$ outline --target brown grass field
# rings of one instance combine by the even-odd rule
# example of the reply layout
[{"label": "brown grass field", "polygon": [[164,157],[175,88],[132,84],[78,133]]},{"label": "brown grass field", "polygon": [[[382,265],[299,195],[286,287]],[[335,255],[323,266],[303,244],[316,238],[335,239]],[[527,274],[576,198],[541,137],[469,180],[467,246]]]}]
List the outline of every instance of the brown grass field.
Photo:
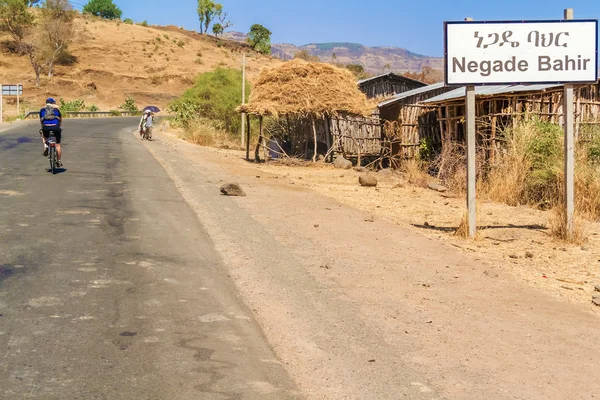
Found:
[{"label": "brown grass field", "polygon": [[[54,78],[43,77],[40,89],[35,87],[35,76],[27,58],[18,56],[7,51],[5,44],[8,36],[0,37],[0,81],[4,84],[22,83],[24,87],[24,103],[27,110],[37,108],[46,97],[50,96],[67,100],[82,99],[88,107],[93,104],[103,110],[116,109],[129,96],[133,97],[139,106],[150,104],[163,108],[173,99],[180,95],[191,85],[198,74],[212,70],[217,66],[241,68],[242,53],[244,49],[248,52],[247,72],[249,81],[254,79],[263,67],[275,65],[279,60],[256,53],[240,43],[217,39],[210,36],[204,36],[172,26],[161,27],[132,25],[85,16],[78,16],[75,21],[75,38],[68,50],[78,59],[72,66],[58,66]],[[16,99],[6,97],[4,116],[16,115]]]}]

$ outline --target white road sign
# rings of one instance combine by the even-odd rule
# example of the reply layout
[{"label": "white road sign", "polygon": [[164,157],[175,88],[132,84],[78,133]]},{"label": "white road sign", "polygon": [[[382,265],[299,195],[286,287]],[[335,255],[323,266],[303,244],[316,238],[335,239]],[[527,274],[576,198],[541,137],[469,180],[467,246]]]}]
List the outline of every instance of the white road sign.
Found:
[{"label": "white road sign", "polygon": [[559,83],[596,82],[598,78],[598,20],[565,20],[561,21],[551,21],[445,22],[445,53],[446,85],[514,84],[521,83]]},{"label": "white road sign", "polygon": [[19,96],[23,94],[23,86],[21,85],[1,85],[1,94],[4,96],[15,96],[19,95]]}]

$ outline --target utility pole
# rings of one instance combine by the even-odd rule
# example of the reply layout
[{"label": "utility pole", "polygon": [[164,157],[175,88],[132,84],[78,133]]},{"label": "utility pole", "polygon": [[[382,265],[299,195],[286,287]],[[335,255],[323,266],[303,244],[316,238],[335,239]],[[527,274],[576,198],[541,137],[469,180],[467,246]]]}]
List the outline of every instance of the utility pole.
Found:
[{"label": "utility pole", "polygon": [[[244,105],[245,103],[245,99],[246,95],[245,91],[246,81],[246,56],[245,52],[243,56],[242,67],[242,103],[240,104]],[[246,117],[245,113],[242,113],[241,120],[241,147],[243,148],[245,145],[245,127]]]},{"label": "utility pole", "polygon": [[[573,103],[574,99],[573,88],[573,84],[564,84],[564,91],[563,119],[564,127],[564,145],[565,149],[564,166],[564,186],[566,229],[567,239],[572,241],[574,229],[573,221],[574,215],[574,114]],[[570,20],[574,19],[574,9],[564,9],[564,20]]]}]

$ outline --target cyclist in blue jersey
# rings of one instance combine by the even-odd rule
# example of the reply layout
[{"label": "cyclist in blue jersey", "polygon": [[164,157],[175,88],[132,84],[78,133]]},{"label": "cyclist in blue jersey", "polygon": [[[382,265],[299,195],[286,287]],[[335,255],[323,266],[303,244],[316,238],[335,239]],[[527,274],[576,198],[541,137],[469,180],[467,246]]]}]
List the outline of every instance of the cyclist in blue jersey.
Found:
[{"label": "cyclist in blue jersey", "polygon": [[39,114],[41,125],[40,135],[42,136],[42,140],[44,144],[44,150],[43,155],[47,156],[49,151],[46,142],[49,138],[50,132],[53,132],[56,139],[57,161],[58,167],[62,167],[62,152],[61,148],[62,130],[61,128],[62,124],[62,116],[54,98],[47,98],[45,107],[41,109]]}]

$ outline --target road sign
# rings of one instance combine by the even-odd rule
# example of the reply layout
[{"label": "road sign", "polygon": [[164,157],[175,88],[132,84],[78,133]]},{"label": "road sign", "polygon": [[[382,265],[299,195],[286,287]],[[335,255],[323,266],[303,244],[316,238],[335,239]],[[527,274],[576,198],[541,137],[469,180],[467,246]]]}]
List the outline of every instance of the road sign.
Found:
[{"label": "road sign", "polygon": [[2,95],[5,96],[22,96],[23,92],[23,86],[21,85],[2,85],[1,87]]},{"label": "road sign", "polygon": [[535,83],[589,83],[598,81],[598,20],[560,20],[558,21],[505,21],[473,22],[469,21],[445,22],[445,52],[446,84],[452,85],[528,84]]}]

